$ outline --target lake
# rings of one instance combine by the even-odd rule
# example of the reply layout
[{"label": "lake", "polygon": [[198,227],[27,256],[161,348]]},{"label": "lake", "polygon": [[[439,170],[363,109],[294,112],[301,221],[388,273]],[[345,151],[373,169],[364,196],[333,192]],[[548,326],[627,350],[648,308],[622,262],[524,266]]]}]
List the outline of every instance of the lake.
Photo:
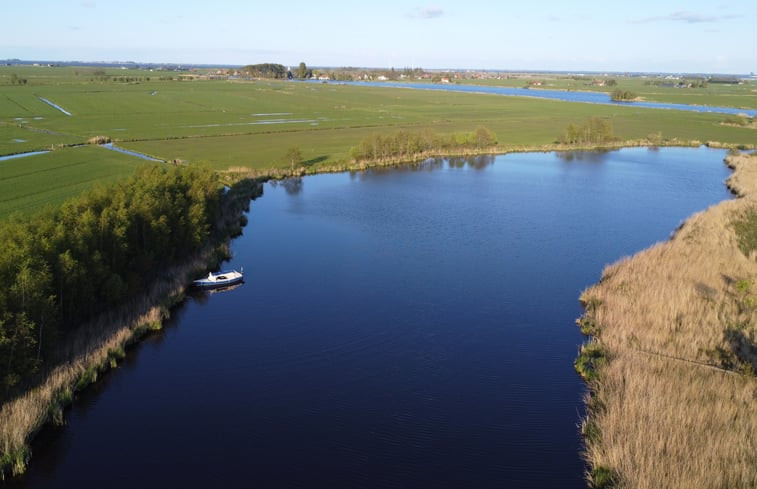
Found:
[{"label": "lake", "polygon": [[700,148],[635,148],[603,153],[536,153],[432,161],[398,168],[313,176],[265,185],[264,195],[252,203],[244,234],[232,243],[234,257],[228,267],[245,268],[246,283],[228,292],[193,294],[177,309],[163,331],[148,337],[104,380],[81,394],[68,413],[66,427],[44,430],[32,446],[34,454],[27,474],[10,485],[23,488],[122,487],[489,488],[585,488],[579,429],[585,386],[571,366],[583,339],[574,321],[582,312],[577,299],[584,288],[600,279],[602,266],[666,238],[690,214],[731,196],[722,182],[730,173],[722,161],[725,151]]}]

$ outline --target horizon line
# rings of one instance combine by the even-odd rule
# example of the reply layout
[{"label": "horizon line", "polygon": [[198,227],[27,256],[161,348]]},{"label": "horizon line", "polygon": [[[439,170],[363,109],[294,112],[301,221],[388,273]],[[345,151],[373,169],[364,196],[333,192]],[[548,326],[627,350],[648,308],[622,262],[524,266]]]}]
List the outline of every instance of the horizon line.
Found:
[{"label": "horizon line", "polygon": [[[468,68],[424,68],[420,66],[407,66],[397,67],[334,65],[308,65],[308,68],[335,69],[393,70],[416,69],[438,72],[483,72],[520,73],[524,74],[535,73],[590,74],[642,74],[671,75],[675,74],[684,75],[724,75],[746,77],[756,77],[755,72],[740,73],[697,71],[622,70],[578,69],[551,69],[547,68],[533,69],[466,67]],[[0,60],[0,64],[9,65],[18,64],[23,65],[39,63],[52,64],[62,64],[83,66],[94,65],[112,65],[119,66],[132,65],[177,66],[181,67],[226,68],[239,68],[250,65],[270,63],[285,66],[290,66],[283,63],[266,62],[245,64],[227,63],[207,63],[197,62],[189,63],[166,61],[101,60],[87,60],[75,59],[67,60],[7,58]]]}]

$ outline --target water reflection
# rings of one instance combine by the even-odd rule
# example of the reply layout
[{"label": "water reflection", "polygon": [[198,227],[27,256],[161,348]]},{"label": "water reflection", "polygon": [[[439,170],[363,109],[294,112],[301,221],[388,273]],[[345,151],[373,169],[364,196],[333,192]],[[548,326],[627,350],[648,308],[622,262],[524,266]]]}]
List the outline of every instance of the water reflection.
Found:
[{"label": "water reflection", "polygon": [[356,171],[350,172],[350,178],[365,179],[375,176],[388,175],[394,175],[401,173],[429,172],[446,169],[461,169],[470,168],[476,170],[482,170],[493,165],[495,161],[495,155],[475,155],[473,156],[441,158],[429,158],[420,162],[412,163],[400,166],[376,167],[363,171]]},{"label": "water reflection", "polygon": [[451,168],[461,169],[467,167],[476,170],[482,170],[494,164],[495,158],[493,155],[475,155],[477,156],[459,157],[453,157],[448,160],[448,167]]},{"label": "water reflection", "polygon": [[606,155],[611,152],[616,150],[596,150],[594,151],[561,151],[555,153],[558,157],[566,162],[571,162],[576,161],[592,163],[604,163],[606,160]]},{"label": "water reflection", "polygon": [[187,296],[191,297],[194,301],[200,304],[203,304],[209,301],[211,295],[234,290],[244,285],[244,281],[229,286],[206,289],[196,287],[192,287],[187,291]]},{"label": "water reflection", "polygon": [[278,187],[279,185],[283,187],[288,195],[298,195],[302,192],[303,188],[303,179],[300,177],[291,177],[286,179],[278,180],[272,180],[268,183],[274,188]]}]

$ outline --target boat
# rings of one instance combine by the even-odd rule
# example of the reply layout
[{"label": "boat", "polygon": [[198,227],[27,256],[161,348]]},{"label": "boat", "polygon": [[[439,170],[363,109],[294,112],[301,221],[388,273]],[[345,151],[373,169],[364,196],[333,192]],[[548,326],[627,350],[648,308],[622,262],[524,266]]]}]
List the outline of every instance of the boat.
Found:
[{"label": "boat", "polygon": [[192,281],[194,286],[202,288],[213,288],[224,287],[242,282],[243,280],[243,268],[242,271],[231,270],[229,271],[223,271],[215,274],[211,272],[206,276],[208,277]]}]

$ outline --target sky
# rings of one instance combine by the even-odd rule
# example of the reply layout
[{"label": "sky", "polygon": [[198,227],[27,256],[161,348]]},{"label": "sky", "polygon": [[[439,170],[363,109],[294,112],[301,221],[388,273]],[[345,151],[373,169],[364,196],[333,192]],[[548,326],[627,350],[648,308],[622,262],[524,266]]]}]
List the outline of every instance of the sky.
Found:
[{"label": "sky", "polygon": [[638,0],[622,2],[586,0],[561,1],[543,0],[497,1],[468,0],[424,2],[385,0],[380,2],[292,0],[242,1],[220,0],[140,0],[118,1],[94,0],[8,0],[4,7],[0,40],[0,59],[78,61],[126,61],[163,63],[244,65],[268,62],[294,66],[303,61],[309,66],[341,66],[444,69],[688,72],[695,73],[757,73],[757,9],[753,0],[711,1]]}]

